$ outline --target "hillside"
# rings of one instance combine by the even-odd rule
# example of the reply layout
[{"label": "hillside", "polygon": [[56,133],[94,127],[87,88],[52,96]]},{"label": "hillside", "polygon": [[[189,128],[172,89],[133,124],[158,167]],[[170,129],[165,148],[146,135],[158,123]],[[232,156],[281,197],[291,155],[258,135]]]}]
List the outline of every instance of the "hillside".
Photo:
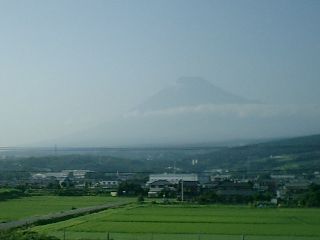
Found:
[{"label": "hillside", "polygon": [[[271,141],[266,143],[250,144],[245,146],[235,147],[209,147],[205,146],[191,147],[160,148],[122,149],[114,149],[103,152],[97,152],[97,148],[90,152],[87,148],[83,154],[78,148],[79,152],[70,154],[32,157],[22,157],[0,160],[0,167],[2,171],[59,171],[65,169],[86,169],[96,171],[114,172],[118,171],[127,172],[171,172],[175,161],[177,169],[188,172],[205,171],[221,168],[232,170],[308,170],[313,171],[320,170],[320,135],[302,137]],[[194,159],[198,160],[198,165],[191,165]]]},{"label": "hillside", "polygon": [[86,154],[88,155],[70,155],[38,157],[19,158],[17,159],[0,160],[0,168],[2,173],[0,175],[0,180],[2,175],[8,177],[9,173],[41,172],[52,171],[59,171],[67,169],[81,169],[90,170],[98,172],[112,172],[116,173],[117,171],[122,172],[133,172],[146,171],[152,169],[156,171],[163,169],[163,166],[158,166],[164,164],[164,162],[156,162],[137,160],[130,160],[121,158],[105,156],[101,156]]},{"label": "hillside", "polygon": [[[320,135],[315,135],[311,136],[301,137],[273,141],[265,143],[262,143],[245,146],[226,148],[219,151],[193,156],[193,159],[198,159],[199,163],[197,167],[198,170],[206,170],[219,168],[234,169],[259,170],[309,170],[314,171],[320,169]],[[186,162],[191,162],[191,158],[183,160]]]}]

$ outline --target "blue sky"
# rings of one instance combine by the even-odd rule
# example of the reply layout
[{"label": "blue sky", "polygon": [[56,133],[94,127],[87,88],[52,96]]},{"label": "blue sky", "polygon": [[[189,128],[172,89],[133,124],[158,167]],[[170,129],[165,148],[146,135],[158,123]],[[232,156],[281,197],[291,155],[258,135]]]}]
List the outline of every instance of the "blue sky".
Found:
[{"label": "blue sky", "polygon": [[182,1],[167,0],[155,1],[30,1],[0,0],[0,128],[1,134],[0,145],[10,145],[38,141],[77,131],[111,119],[116,115],[127,111],[154,93],[183,76],[201,76],[216,85],[235,94],[273,104],[318,104],[320,100],[320,32],[319,28],[320,16],[320,1],[315,0],[301,1]]}]

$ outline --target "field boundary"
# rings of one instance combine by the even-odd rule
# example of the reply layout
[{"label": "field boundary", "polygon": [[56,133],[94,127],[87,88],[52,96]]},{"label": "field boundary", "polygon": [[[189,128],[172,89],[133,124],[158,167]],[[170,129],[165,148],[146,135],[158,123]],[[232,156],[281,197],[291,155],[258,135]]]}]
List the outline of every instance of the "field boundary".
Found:
[{"label": "field boundary", "polygon": [[0,223],[0,231],[4,231],[16,228],[25,227],[27,227],[31,225],[43,225],[57,222],[66,220],[84,215],[95,213],[105,210],[115,208],[121,207],[129,204],[133,202],[131,201],[122,201],[120,202],[111,203],[95,206],[87,207],[76,209],[50,214],[39,216],[30,217],[18,220],[8,222],[4,223]]},{"label": "field boundary", "polygon": [[95,233],[85,231],[85,232],[77,231],[79,232],[71,231],[64,230],[59,231],[55,231],[52,235],[67,240],[81,239],[96,240],[155,240],[317,240],[320,238],[317,236],[301,236],[279,235],[267,235],[245,234],[219,234],[197,233],[156,233],[151,232],[147,233],[134,233],[105,231],[103,232],[93,232]]}]

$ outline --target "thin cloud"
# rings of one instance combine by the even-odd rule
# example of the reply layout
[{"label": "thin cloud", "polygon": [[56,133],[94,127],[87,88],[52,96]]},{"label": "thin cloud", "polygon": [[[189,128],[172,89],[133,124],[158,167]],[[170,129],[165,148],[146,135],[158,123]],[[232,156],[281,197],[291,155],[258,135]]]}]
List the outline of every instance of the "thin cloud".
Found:
[{"label": "thin cloud", "polygon": [[256,117],[263,118],[283,117],[298,116],[304,116],[313,117],[320,116],[320,105],[314,104],[305,104],[301,105],[293,104],[280,105],[270,104],[208,104],[204,105],[171,108],[161,110],[151,111],[133,111],[128,113],[124,115],[124,118],[138,118],[164,116],[171,116],[187,114],[207,114],[221,116],[226,116],[244,118]]}]

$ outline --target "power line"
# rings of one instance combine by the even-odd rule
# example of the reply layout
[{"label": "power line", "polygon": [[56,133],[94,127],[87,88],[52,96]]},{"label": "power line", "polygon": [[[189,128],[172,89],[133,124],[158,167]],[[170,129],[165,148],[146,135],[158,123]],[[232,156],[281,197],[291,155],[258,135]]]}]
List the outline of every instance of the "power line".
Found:
[{"label": "power line", "polygon": [[[295,148],[299,147],[304,148],[320,148],[320,144],[308,144],[304,145],[288,144],[273,145],[273,144],[258,144],[254,145],[234,146],[221,146],[217,145],[207,146],[174,146],[152,147],[59,147],[59,152],[65,152],[72,151],[81,152],[112,151],[155,151],[178,150],[200,150],[221,149],[232,149],[237,150],[255,148],[274,149],[283,148],[281,149],[291,148]],[[0,147],[0,151],[41,151],[50,151],[55,150],[55,147]]]},{"label": "power line", "polygon": [[[192,174],[190,173],[199,174],[212,174],[221,173],[221,170],[223,174],[230,173],[250,173],[271,172],[294,172],[313,171],[317,171],[317,169],[318,168],[311,167],[310,168],[288,169],[263,169],[259,170],[247,169],[218,169],[215,171],[180,171],[175,173],[178,174]],[[3,173],[44,173],[59,172],[63,171],[82,170],[87,170],[96,173],[118,174],[159,174],[159,171],[149,170],[151,171],[121,171],[117,170],[113,171],[93,170],[89,169],[63,169],[54,171],[50,171],[42,170],[38,169],[40,170],[0,170],[0,174]],[[171,172],[162,171],[162,173],[172,174],[171,173]],[[319,167],[318,169],[320,169],[320,165]]]}]

